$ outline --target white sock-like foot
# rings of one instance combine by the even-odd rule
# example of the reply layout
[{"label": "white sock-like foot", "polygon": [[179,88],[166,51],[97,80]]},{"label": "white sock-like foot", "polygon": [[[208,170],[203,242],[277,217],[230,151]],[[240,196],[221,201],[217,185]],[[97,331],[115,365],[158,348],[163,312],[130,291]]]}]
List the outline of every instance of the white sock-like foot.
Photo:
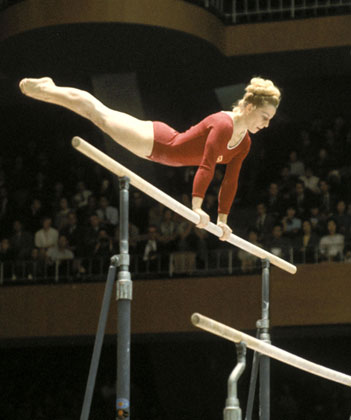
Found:
[{"label": "white sock-like foot", "polygon": [[44,77],[39,79],[29,78],[25,78],[20,81],[19,85],[21,92],[27,96],[31,97],[36,99],[43,100],[49,99],[50,95],[47,89],[55,86],[55,85],[52,79],[48,77]]}]

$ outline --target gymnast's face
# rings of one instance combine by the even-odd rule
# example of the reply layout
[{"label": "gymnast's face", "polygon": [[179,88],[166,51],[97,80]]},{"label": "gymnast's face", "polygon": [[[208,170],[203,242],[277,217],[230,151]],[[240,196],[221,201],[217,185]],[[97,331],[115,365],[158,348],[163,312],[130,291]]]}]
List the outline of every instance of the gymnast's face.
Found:
[{"label": "gymnast's face", "polygon": [[245,112],[247,129],[250,133],[254,134],[264,128],[268,127],[271,119],[273,118],[276,112],[276,108],[272,105],[268,104],[258,107],[253,106],[252,104],[248,104],[245,109]]}]

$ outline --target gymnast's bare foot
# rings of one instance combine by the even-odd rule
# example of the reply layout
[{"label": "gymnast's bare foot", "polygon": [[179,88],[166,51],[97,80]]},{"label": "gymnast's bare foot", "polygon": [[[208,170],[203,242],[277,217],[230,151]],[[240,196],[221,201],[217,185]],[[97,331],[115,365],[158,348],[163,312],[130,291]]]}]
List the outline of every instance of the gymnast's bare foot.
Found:
[{"label": "gymnast's bare foot", "polygon": [[26,95],[36,99],[43,100],[49,99],[50,95],[49,92],[50,88],[55,86],[55,85],[52,79],[48,77],[44,77],[38,79],[28,78],[22,79],[19,84],[20,89],[22,93]]}]

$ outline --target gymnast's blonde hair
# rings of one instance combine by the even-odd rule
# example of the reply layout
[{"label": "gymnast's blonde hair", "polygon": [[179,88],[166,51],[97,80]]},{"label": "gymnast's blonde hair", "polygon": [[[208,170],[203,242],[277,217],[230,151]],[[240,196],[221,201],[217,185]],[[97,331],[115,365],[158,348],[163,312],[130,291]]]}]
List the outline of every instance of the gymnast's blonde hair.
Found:
[{"label": "gymnast's blonde hair", "polygon": [[234,108],[236,107],[243,108],[250,103],[256,107],[261,107],[268,104],[278,108],[281,98],[281,93],[279,89],[275,86],[271,80],[265,79],[259,77],[255,77],[250,80],[250,84],[246,86],[245,91],[246,92],[242,99],[237,102],[233,107]]}]

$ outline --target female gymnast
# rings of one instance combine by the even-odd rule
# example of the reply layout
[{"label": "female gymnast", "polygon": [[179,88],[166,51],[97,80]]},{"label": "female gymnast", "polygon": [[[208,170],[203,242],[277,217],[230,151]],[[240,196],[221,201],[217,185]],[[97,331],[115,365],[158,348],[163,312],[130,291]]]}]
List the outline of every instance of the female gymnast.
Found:
[{"label": "female gymnast", "polygon": [[216,163],[226,164],[226,169],[218,197],[218,212],[217,225],[222,228],[223,234],[220,239],[227,240],[232,231],[227,224],[227,218],[236,193],[241,166],[250,149],[251,141],[249,133],[253,134],[268,126],[275,114],[280,102],[280,91],[271,81],[256,77],[251,80],[242,99],[233,107],[232,111],[223,111],[210,115],[184,133],[180,133],[161,122],[143,121],[121,112],[108,108],[89,93],[75,88],[56,86],[51,78],[46,77],[38,79],[22,79],[19,85],[22,93],[36,99],[62,106],[88,119],[118,143],[140,157],[171,166],[199,166],[194,178],[192,196],[192,208],[200,217],[199,228],[204,228],[209,222],[210,218],[201,208],[205,194],[214,174]]}]

